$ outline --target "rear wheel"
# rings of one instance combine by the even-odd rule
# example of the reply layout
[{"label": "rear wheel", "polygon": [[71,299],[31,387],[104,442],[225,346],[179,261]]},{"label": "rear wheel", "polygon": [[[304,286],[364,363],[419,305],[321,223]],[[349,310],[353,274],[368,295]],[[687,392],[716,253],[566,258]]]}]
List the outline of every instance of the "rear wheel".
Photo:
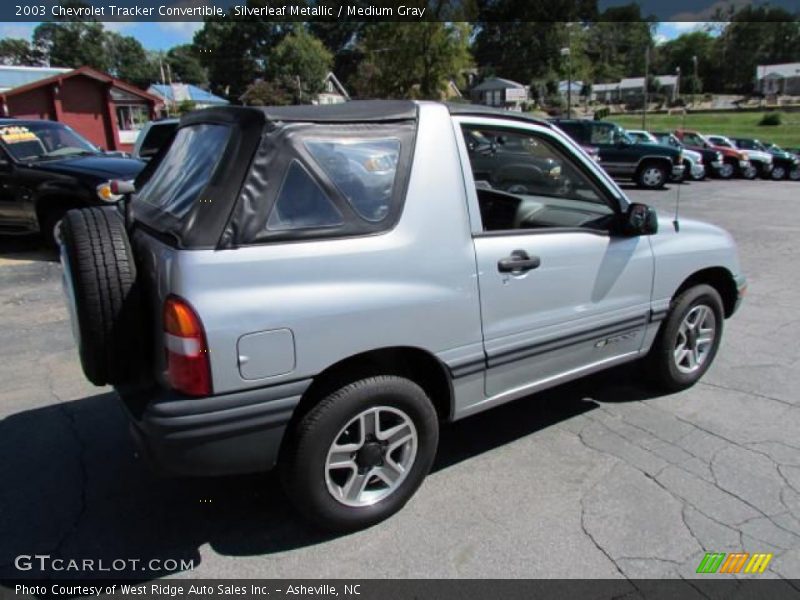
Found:
[{"label": "rear wheel", "polygon": [[667,170],[663,165],[655,163],[645,163],[640,169],[637,175],[637,182],[639,186],[648,189],[660,189],[665,185],[668,175]]},{"label": "rear wheel", "polygon": [[691,386],[701,378],[711,365],[716,355],[721,339],[724,315],[722,302],[718,292],[713,287],[703,284],[688,289],[673,300],[670,311],[655,340],[646,360],[648,373],[658,387],[671,391],[677,391]]},{"label": "rear wheel", "polygon": [[297,423],[290,435],[280,465],[286,492],[302,514],[324,528],[337,531],[357,530],[382,521],[403,507],[419,487],[432,465],[438,443],[438,418],[430,399],[416,383],[398,376],[376,376],[353,382],[326,396]]}]

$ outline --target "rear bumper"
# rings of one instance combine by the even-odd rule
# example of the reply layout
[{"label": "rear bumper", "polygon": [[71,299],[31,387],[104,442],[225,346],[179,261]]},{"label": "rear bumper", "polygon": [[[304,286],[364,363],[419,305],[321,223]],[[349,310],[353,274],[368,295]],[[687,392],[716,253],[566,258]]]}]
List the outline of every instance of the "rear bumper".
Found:
[{"label": "rear bumper", "polygon": [[178,475],[211,476],[267,471],[275,465],[285,430],[303,394],[311,383],[309,379],[285,384],[202,398],[191,398],[158,388],[135,392],[119,391],[130,418],[130,427],[133,438],[143,455],[159,470]]}]

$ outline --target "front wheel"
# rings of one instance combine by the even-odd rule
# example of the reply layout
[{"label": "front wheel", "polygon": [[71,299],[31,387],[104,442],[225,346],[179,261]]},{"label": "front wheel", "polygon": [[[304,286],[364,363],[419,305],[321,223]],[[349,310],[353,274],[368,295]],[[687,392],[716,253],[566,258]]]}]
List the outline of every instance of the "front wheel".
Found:
[{"label": "front wheel", "polygon": [[774,166],[769,176],[774,180],[781,180],[786,178],[786,169],[781,166]]},{"label": "front wheel", "polygon": [[336,531],[353,531],[373,525],[387,518],[404,506],[421,484],[432,466],[438,443],[438,418],[432,403],[422,388],[408,379],[395,376],[376,376],[353,382],[326,396],[300,420],[289,434],[286,451],[281,459],[282,476],[286,492],[302,514],[325,529]]},{"label": "front wheel", "polygon": [[668,175],[666,168],[657,164],[650,163],[643,166],[640,170],[637,176],[637,182],[639,186],[648,189],[660,189],[665,185]]},{"label": "front wheel", "polygon": [[726,180],[732,178],[735,172],[735,166],[730,162],[725,161],[720,167],[717,174],[722,179]]},{"label": "front wheel", "polygon": [[668,391],[678,391],[694,385],[706,372],[715,358],[722,335],[724,314],[722,302],[718,292],[713,287],[704,284],[695,286],[683,292],[673,300],[666,320],[662,325],[646,360],[648,370],[653,382],[659,387]]},{"label": "front wheel", "polygon": [[753,180],[757,177],[759,172],[757,167],[751,164],[741,170],[741,174],[743,178],[749,180]]},{"label": "front wheel", "polygon": [[788,172],[788,178],[793,181],[797,181],[800,180],[800,168],[795,168]]}]

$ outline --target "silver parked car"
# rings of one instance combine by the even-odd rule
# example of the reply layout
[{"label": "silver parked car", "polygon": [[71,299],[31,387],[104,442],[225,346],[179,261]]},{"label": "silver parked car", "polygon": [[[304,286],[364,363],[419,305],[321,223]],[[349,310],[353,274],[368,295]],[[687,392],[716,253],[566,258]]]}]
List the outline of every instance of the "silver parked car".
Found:
[{"label": "silver parked car", "polygon": [[[297,509],[324,527],[345,531],[370,526],[400,509],[419,487],[435,460],[440,422],[463,418],[581,376],[624,363],[647,373],[651,383],[669,392],[691,386],[709,369],[719,348],[725,319],[734,314],[746,287],[732,237],[715,226],[686,219],[677,227],[644,204],[632,203],[601,167],[554,125],[520,115],[473,106],[403,101],[376,101],[324,106],[207,109],[184,116],[168,150],[149,163],[133,186],[119,183],[115,192],[129,194],[122,210],[110,207],[69,211],[61,228],[64,284],[84,373],[94,384],[113,384],[120,395],[139,445],[158,466],[179,474],[218,475],[279,468],[287,491]],[[497,187],[511,177],[515,186]]]}]

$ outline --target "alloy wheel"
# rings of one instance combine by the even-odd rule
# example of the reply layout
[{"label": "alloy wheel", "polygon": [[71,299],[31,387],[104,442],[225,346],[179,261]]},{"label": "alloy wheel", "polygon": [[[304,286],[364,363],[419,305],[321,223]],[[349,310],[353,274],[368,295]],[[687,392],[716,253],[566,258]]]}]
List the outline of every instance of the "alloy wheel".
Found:
[{"label": "alloy wheel", "polygon": [[347,506],[356,507],[372,505],[386,498],[398,489],[412,468],[417,455],[418,441],[417,431],[411,418],[403,411],[393,407],[382,406],[366,409],[348,422],[338,433],[329,449],[325,464],[325,479],[328,491],[335,500]]},{"label": "alloy wheel", "polygon": [[677,368],[680,372],[688,374],[693,373],[703,367],[713,347],[716,334],[717,326],[715,313],[708,305],[698,304],[689,310],[680,325],[676,338],[673,353],[673,357]]}]

